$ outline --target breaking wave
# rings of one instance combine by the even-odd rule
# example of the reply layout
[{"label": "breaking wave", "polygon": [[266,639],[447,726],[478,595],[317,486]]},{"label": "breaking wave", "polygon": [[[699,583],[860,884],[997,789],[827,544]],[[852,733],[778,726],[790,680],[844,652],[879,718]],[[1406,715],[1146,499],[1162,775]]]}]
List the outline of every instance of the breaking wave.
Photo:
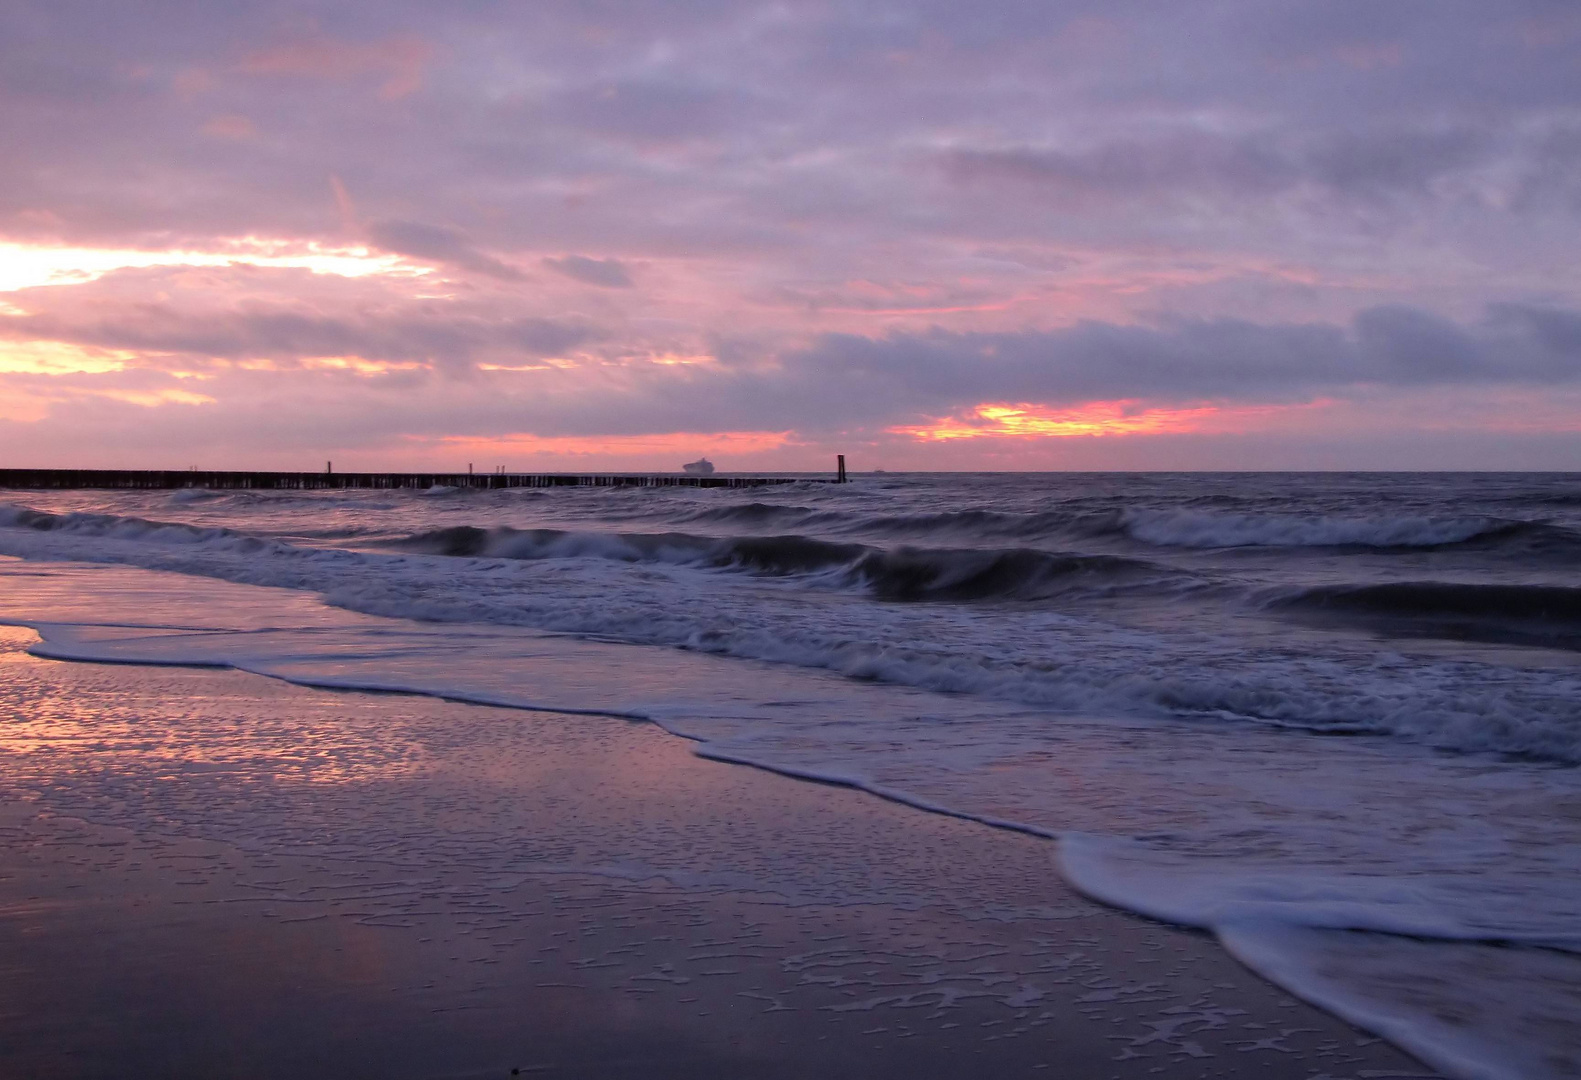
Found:
[{"label": "breaking wave", "polygon": [[1274,600],[1272,607],[1309,614],[1354,619],[1378,628],[1416,636],[1560,646],[1570,648],[1581,647],[1581,588],[1550,585],[1474,584],[1422,581],[1410,582],[1317,587]]},{"label": "breaking wave", "polygon": [[593,558],[627,562],[647,562],[742,570],[768,575],[831,575],[841,584],[863,587],[880,599],[899,601],[976,601],[1002,599],[1041,600],[1079,588],[1099,590],[1142,584],[1185,584],[1191,577],[1145,561],[1117,556],[1054,553],[1024,548],[990,550],[904,547],[890,550],[795,535],[714,538],[682,533],[645,534],[581,532],[551,529],[521,530],[458,526],[421,534],[394,543],[399,549],[443,556],[516,559]]},{"label": "breaking wave", "polygon": [[57,514],[12,505],[0,504],[0,526],[105,539],[163,544],[199,545],[217,542],[252,542],[261,547],[269,542],[227,528],[198,526],[114,515],[82,512]]},{"label": "breaking wave", "polygon": [[[1313,654],[1264,625],[1256,637],[1217,635],[1194,600],[1222,582],[1138,559],[1027,549],[880,548],[797,536],[713,538],[692,535],[459,528],[432,529],[398,542],[396,552],[308,546],[231,531],[100,514],[56,514],[0,505],[0,552],[30,558],[117,563],[316,593],[333,605],[370,614],[423,621],[525,626],[831,670],[854,678],[1009,701],[1064,711],[1248,721],[1333,734],[1395,735],[1450,749],[1512,753],[1569,762],[1581,761],[1574,683],[1562,677],[1454,663],[1420,663],[1406,674],[1367,642],[1351,653]],[[1122,594],[1173,616],[1188,632],[1171,636],[1114,622]],[[1058,597],[1060,610],[1016,602]]]},{"label": "breaking wave", "polygon": [[855,572],[880,598],[894,600],[930,600],[1041,599],[1078,589],[1102,591],[1133,585],[1186,584],[1188,577],[1142,561],[1115,556],[1054,554],[1028,549],[986,551],[901,548],[895,551],[871,551],[856,564]]},{"label": "breaking wave", "polygon": [[934,545],[1001,546],[1143,545],[1168,549],[1361,549],[1381,552],[1423,550],[1467,545],[1516,555],[1581,554],[1581,533],[1547,522],[1487,516],[1391,515],[1360,516],[1207,508],[1199,498],[1168,509],[1096,507],[1087,500],[1067,500],[1054,508],[1028,512],[983,508],[900,514],[875,514],[854,509],[754,503],[692,509],[669,520],[682,526],[701,525],[726,531],[773,530]]}]

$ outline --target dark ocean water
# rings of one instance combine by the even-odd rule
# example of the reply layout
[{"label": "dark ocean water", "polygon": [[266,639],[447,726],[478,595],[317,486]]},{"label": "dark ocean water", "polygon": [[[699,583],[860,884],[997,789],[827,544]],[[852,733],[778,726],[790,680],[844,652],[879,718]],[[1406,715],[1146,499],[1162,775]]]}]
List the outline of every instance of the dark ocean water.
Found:
[{"label": "dark ocean water", "polygon": [[[1581,758],[1574,657],[1581,636],[1581,475],[1310,474],[1174,475],[869,475],[852,484],[742,490],[580,489],[292,494],[179,492],[12,498],[0,521],[31,534],[33,548],[272,584],[313,587],[347,606],[385,615],[532,626],[795,663],[905,684],[1049,707],[1150,715],[1211,715],[1310,727],[1385,732],[1449,748],[1495,750],[1572,763]],[[466,560],[470,573],[459,583],[446,560]]]}]

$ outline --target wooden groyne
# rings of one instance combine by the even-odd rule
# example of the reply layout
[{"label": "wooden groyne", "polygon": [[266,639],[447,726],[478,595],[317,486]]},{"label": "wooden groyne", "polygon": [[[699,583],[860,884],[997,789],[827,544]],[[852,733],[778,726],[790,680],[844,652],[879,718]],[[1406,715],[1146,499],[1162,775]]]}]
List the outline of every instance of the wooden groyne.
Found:
[{"label": "wooden groyne", "polygon": [[731,488],[798,483],[838,483],[828,477],[749,477],[729,475],[627,474],[428,473],[298,472],[166,470],[0,469],[0,489],[58,490],[77,489],[123,490],[128,489],[305,490],[355,489],[428,489],[436,487],[489,489],[567,487],[668,487]]}]

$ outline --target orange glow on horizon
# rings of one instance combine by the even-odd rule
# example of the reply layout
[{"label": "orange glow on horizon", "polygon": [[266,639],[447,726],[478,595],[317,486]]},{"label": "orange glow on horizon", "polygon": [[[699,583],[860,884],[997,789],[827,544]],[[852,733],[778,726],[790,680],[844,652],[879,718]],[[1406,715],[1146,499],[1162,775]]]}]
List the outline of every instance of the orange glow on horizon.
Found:
[{"label": "orange glow on horizon", "polygon": [[988,438],[1020,439],[1079,438],[1223,430],[1231,423],[1248,421],[1296,409],[1309,409],[1326,403],[1318,402],[1292,405],[1223,406],[1209,403],[1175,407],[1150,406],[1134,399],[1089,402],[1073,408],[1052,409],[1033,403],[982,403],[965,412],[920,425],[891,427],[885,431],[925,442]]},{"label": "orange glow on horizon", "polygon": [[1050,410],[1036,404],[983,403],[964,414],[942,418],[921,426],[888,428],[888,433],[906,435],[927,442],[982,438],[1056,438],[1091,437],[1187,430],[1197,426],[1197,422],[1221,411],[1217,407],[1159,408],[1144,406],[1133,400],[1090,402],[1074,409]]},{"label": "orange glow on horizon", "polygon": [[681,461],[700,454],[743,454],[781,449],[791,441],[792,432],[744,431],[711,432],[677,432],[636,435],[544,436],[522,433],[494,437],[446,436],[434,441],[447,449],[454,449],[487,460],[494,458],[518,458],[525,455],[542,455],[579,457],[598,456],[617,457],[659,455],[676,457],[677,469]]}]

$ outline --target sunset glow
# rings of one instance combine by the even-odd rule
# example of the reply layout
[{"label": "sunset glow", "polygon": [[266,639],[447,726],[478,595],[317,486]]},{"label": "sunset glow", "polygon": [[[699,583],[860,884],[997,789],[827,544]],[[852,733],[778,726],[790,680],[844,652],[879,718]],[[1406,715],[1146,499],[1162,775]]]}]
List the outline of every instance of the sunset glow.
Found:
[{"label": "sunset glow", "polygon": [[0,374],[60,375],[81,373],[96,374],[121,371],[138,356],[129,350],[107,350],[48,341],[28,341],[12,342],[0,341]]},{"label": "sunset glow", "polygon": [[400,362],[376,360],[355,356],[307,356],[287,365],[267,359],[250,359],[237,362],[234,366],[241,370],[256,371],[280,371],[294,369],[309,371],[343,371],[365,376],[377,376],[398,372],[426,370],[429,365],[413,361]]},{"label": "sunset glow", "polygon": [[44,286],[88,283],[116,270],[158,267],[215,267],[238,266],[308,270],[314,273],[356,278],[372,275],[420,276],[431,271],[398,256],[379,253],[365,247],[326,247],[313,240],[267,240],[247,236],[208,250],[146,250],[50,246],[0,242],[0,293]]},{"label": "sunset glow", "polygon": [[[1581,30],[1487,6],[1446,22],[1404,15],[1310,40],[1307,18],[1237,0],[1210,15],[1023,4],[990,21],[901,5],[872,17],[846,4],[651,10],[640,2],[625,19],[579,4],[490,9],[464,17],[440,6],[316,17],[262,3],[172,17],[73,19],[40,5],[35,28],[11,43],[19,84],[0,90],[7,144],[0,221],[0,457],[13,463],[210,459],[242,466],[356,459],[372,469],[424,445],[506,446],[521,465],[577,459],[641,471],[706,451],[725,469],[825,469],[833,452],[878,469],[1571,467],[1581,456],[1581,425],[1564,405],[1581,382],[1581,268],[1573,258],[1572,63]],[[202,408],[146,408],[162,394],[201,382]],[[1468,64],[1483,72],[1476,108],[1462,96]],[[1226,44],[1212,56],[1180,44],[1206,37]]]},{"label": "sunset glow", "polygon": [[1217,415],[1221,410],[1212,406],[1189,408],[1152,408],[1133,401],[1091,402],[1076,409],[1052,410],[1029,404],[981,404],[963,416],[941,419],[929,425],[889,428],[889,432],[926,441],[986,438],[1068,438],[1109,436],[1191,430],[1203,419]]},{"label": "sunset glow", "polygon": [[449,457],[459,453],[483,461],[519,461],[524,458],[549,457],[614,459],[640,457],[668,463],[664,471],[675,471],[682,462],[702,454],[726,456],[779,450],[791,442],[791,432],[683,432],[614,436],[559,436],[543,437],[527,434],[516,434],[490,439],[479,439],[451,436],[438,440],[437,447]]},{"label": "sunset glow", "polygon": [[183,389],[164,389],[145,391],[117,389],[89,390],[94,395],[147,408],[165,405],[196,406],[213,404],[215,399],[207,395]]}]

